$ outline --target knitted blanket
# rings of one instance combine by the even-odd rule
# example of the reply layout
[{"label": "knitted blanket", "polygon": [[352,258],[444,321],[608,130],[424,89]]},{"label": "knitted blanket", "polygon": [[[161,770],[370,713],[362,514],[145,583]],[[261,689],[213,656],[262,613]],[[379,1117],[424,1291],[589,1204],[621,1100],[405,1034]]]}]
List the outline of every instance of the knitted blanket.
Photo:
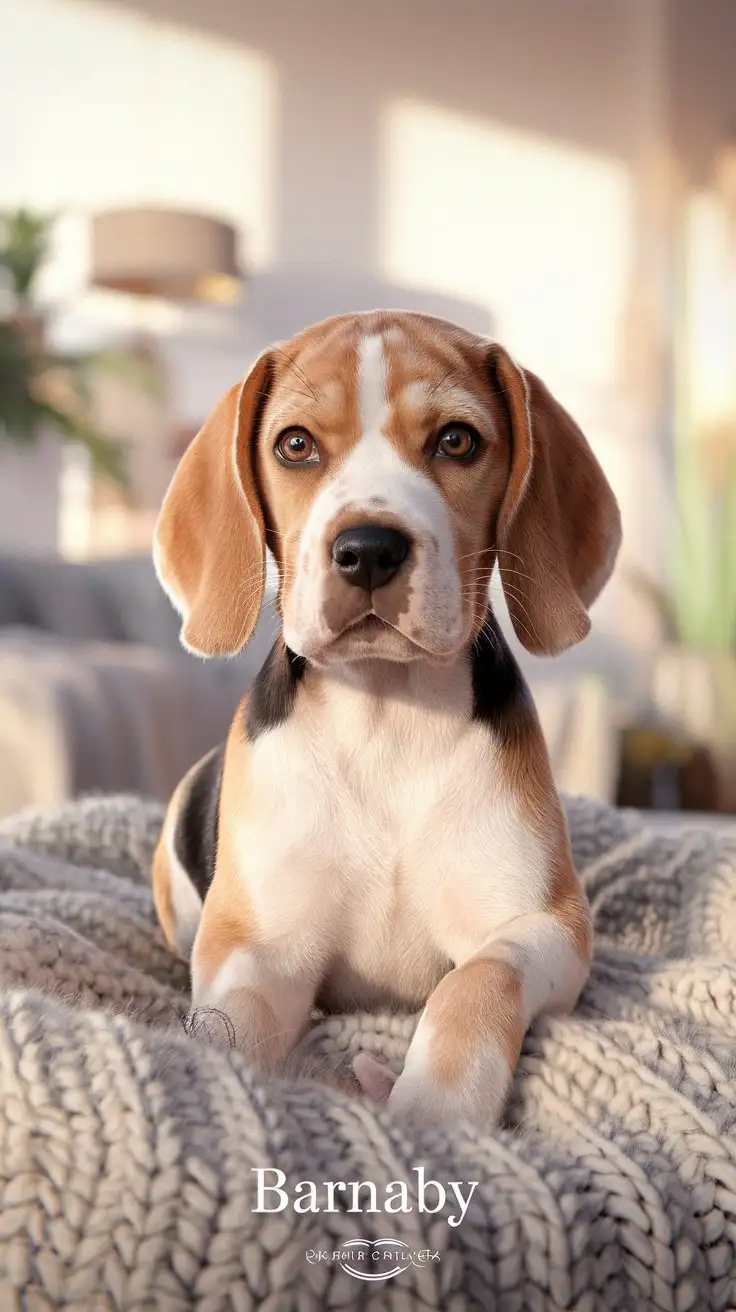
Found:
[{"label": "knitted blanket", "polygon": [[[655,838],[632,819],[579,798],[567,803],[575,856],[594,908],[598,938],[593,976],[573,1017],[539,1022],[527,1037],[504,1127],[481,1135],[462,1124],[413,1132],[332,1083],[266,1078],[216,1037],[221,1018],[204,1016],[185,1028],[187,969],[169,955],[155,926],[147,874],[162,816],[159,805],[119,798],[89,799],[52,813],[21,815],[0,827],[0,1309],[230,1311],[338,1308],[519,1309],[728,1309],[736,1300],[736,842],[706,834]],[[317,1022],[306,1045],[316,1060],[334,1064],[361,1046],[400,1064],[415,1022],[405,1015],[360,1015]]]}]

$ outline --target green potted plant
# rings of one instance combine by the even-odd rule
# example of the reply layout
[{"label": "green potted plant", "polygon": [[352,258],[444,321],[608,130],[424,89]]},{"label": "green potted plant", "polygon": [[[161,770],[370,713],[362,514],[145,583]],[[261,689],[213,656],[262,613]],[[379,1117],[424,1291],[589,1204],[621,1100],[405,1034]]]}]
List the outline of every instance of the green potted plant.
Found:
[{"label": "green potted plant", "polygon": [[50,345],[44,316],[35,299],[38,276],[47,257],[55,216],[20,210],[0,213],[0,288],[9,307],[0,317],[0,441],[30,448],[42,432],[52,430],[65,441],[76,443],[88,453],[94,471],[124,490],[129,485],[124,447],[98,428],[94,419],[93,386],[96,372],[113,371],[148,389],[153,385],[137,357],[117,351],[62,353]]}]

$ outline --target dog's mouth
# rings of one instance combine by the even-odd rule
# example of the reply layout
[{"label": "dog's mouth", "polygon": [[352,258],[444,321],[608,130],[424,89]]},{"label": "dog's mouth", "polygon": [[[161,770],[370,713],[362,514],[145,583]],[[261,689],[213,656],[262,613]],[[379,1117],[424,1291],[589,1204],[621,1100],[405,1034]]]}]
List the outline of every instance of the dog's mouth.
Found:
[{"label": "dog's mouth", "polygon": [[420,648],[397,626],[374,612],[370,611],[351,622],[336,636],[330,645],[336,657],[340,656],[350,659],[351,655],[366,658],[397,660],[416,659],[422,654]]},{"label": "dog's mouth", "polygon": [[371,612],[347,627],[342,636],[351,636],[367,638],[375,636],[392,628],[386,621],[375,613]]},{"label": "dog's mouth", "polygon": [[318,648],[312,648],[310,644],[300,645],[298,639],[290,643],[293,649],[304,655],[316,665],[320,666],[369,661],[405,665],[424,660],[437,665],[447,665],[456,659],[459,650],[457,646],[447,650],[437,650],[425,645],[418,637],[411,637],[399,626],[371,611],[355,619]]},{"label": "dog's mouth", "polygon": [[398,628],[371,611],[348,624],[336,638],[335,642],[341,646],[371,646],[375,645],[379,648],[388,642],[392,644],[397,639],[403,638],[408,641]]}]

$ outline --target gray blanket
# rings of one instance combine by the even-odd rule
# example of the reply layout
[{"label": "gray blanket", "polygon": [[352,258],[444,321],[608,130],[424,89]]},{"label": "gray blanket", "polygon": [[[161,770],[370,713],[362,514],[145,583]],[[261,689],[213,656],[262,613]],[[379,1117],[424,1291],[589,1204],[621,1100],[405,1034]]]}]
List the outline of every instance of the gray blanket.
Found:
[{"label": "gray blanket", "polygon": [[[123,798],[85,801],[56,812],[17,818],[0,826],[0,1309],[198,1309],[202,1312],[370,1307],[466,1309],[728,1309],[736,1298],[736,843],[706,835],[652,838],[633,821],[588,801],[567,803],[576,858],[594,907],[598,938],[593,976],[574,1017],[540,1022],[527,1037],[504,1127],[481,1136],[462,1125],[412,1132],[332,1084],[266,1079],[228,1046],[219,1016],[201,1016],[185,1030],[187,969],[169,955],[155,927],[147,871],[162,815],[159,806]],[[306,1049],[338,1070],[344,1056],[362,1045],[400,1064],[412,1029],[410,1017],[359,1015],[315,1024]],[[452,1181],[469,1203],[462,1218]]]}]

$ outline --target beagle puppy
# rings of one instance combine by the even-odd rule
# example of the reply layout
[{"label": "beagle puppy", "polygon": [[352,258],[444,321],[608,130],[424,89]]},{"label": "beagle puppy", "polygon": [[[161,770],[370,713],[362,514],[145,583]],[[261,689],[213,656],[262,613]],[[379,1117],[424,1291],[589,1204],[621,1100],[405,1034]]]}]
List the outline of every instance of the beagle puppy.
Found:
[{"label": "beagle puppy", "polygon": [[391,1006],[422,1011],[399,1078],[364,1053],[353,1065],[363,1090],[421,1121],[450,1121],[460,1116],[487,1127],[499,1120],[527,1027],[538,1014],[572,1009],[588,976],[592,945],[590,913],[574,869],[566,827],[532,699],[489,605],[489,582],[496,561],[516,634],[530,653],[557,654],[589,632],[588,609],[611,574],[620,541],[620,515],[612,492],[581,431],[536,376],[520,367],[502,347],[442,320],[409,312],[373,312],[332,318],[267,351],[221,401],[185,453],[165,498],[154,535],[159,580],[183,618],[182,642],[201,656],[232,656],[249,641],[262,607],[267,546],[278,564],[281,635],[234,718],[227,741],[194,767],[177,788],[167,813],[152,872],[156,907],[168,943],[191,960],[193,1006],[218,1008],[230,1019],[237,1046],[268,1071],[280,1068],[318,1007],[331,1011]]}]

